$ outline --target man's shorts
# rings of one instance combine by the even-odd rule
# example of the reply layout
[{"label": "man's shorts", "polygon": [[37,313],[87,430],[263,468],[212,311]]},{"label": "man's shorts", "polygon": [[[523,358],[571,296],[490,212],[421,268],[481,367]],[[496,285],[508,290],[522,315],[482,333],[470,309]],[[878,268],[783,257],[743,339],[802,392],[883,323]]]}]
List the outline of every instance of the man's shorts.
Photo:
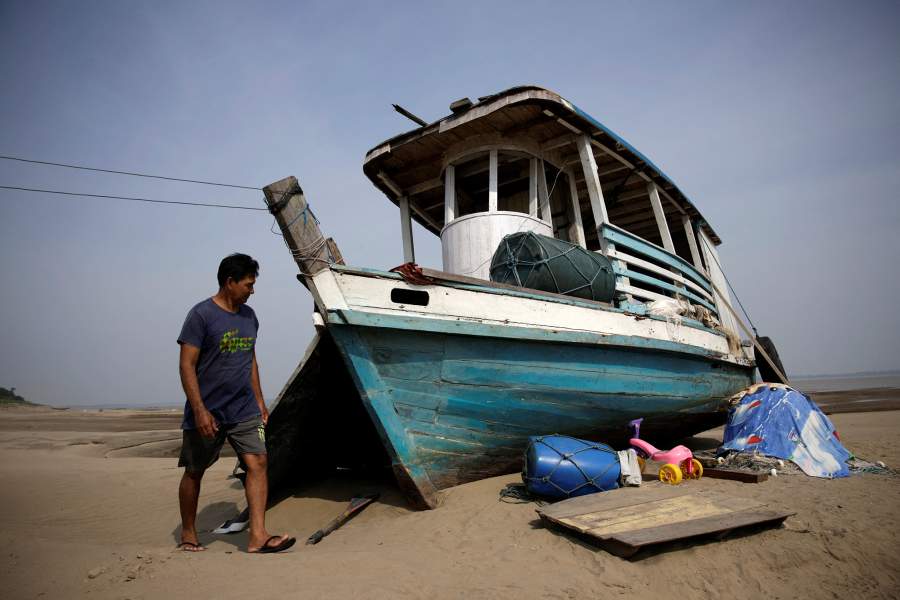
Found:
[{"label": "man's shorts", "polygon": [[198,429],[183,430],[183,442],[178,466],[183,467],[192,472],[204,471],[216,462],[226,439],[238,455],[245,454],[266,454],[265,435],[265,427],[260,417],[234,424],[225,425],[221,424],[215,437],[209,438],[203,436]]}]

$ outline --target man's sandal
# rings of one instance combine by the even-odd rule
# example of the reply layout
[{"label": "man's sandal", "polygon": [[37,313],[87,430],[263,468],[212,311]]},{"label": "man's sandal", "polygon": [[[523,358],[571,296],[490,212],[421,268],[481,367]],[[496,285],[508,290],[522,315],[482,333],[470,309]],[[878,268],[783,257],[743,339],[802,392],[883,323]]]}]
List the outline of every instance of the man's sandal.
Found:
[{"label": "man's sandal", "polygon": [[206,547],[202,546],[201,544],[188,541],[182,541],[177,547],[177,549],[186,552],[198,552],[205,551]]},{"label": "man's sandal", "polygon": [[291,548],[296,543],[296,538],[290,537],[285,539],[281,542],[273,546],[268,545],[273,541],[280,538],[282,536],[272,535],[259,549],[251,551],[249,549],[247,553],[277,553]]}]

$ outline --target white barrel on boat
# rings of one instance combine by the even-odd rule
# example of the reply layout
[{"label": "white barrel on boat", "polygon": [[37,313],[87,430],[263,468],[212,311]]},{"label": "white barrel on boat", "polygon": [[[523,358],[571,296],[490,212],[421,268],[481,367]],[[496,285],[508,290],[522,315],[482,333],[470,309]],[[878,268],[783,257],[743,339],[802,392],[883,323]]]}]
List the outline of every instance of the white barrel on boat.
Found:
[{"label": "white barrel on boat", "polygon": [[491,259],[502,239],[509,234],[528,231],[552,237],[553,233],[550,225],[544,221],[526,214],[518,212],[497,211],[474,213],[454,219],[442,229],[441,234],[443,261],[443,270],[454,274],[489,280]]}]

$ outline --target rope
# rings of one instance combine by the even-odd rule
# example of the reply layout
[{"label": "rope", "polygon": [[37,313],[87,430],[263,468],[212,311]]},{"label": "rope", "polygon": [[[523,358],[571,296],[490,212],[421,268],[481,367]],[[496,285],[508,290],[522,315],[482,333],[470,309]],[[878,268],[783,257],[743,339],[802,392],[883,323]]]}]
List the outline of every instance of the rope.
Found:
[{"label": "rope", "polygon": [[[305,262],[322,262],[329,266],[336,264],[336,260],[327,246],[327,240],[319,230],[319,236],[308,245],[296,248],[291,248],[283,233],[274,230],[277,221],[277,217],[295,195],[304,193],[298,186],[284,191],[278,201],[269,206],[268,211],[275,216],[269,231],[274,235],[281,237],[292,258],[297,262],[300,274],[306,277],[310,277],[314,274],[305,271],[301,265]],[[320,222],[312,210],[309,202],[305,201],[304,209],[298,212],[291,220],[281,228],[288,231],[302,216],[304,227],[308,222],[308,216],[311,216],[317,227]],[[327,250],[325,259],[319,256],[323,247]]]},{"label": "rope", "polygon": [[513,504],[520,504],[535,503],[540,506],[547,505],[546,501],[535,497],[529,493],[525,484],[519,483],[512,483],[507,485],[500,491],[498,501]]}]

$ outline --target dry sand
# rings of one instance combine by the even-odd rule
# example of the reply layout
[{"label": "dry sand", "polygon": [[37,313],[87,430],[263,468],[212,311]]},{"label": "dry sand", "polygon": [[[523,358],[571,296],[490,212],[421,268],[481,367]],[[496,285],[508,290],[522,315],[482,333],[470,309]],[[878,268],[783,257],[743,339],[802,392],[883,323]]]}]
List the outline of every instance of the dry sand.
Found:
[{"label": "dry sand", "polygon": [[[96,413],[0,409],[1,478],[0,529],[5,557],[0,563],[1,598],[276,598],[594,598],[627,596],[641,598],[900,598],[900,539],[900,477],[865,474],[831,482],[788,474],[755,485],[708,479],[689,484],[775,503],[798,512],[781,527],[715,541],[679,544],[637,554],[637,560],[623,560],[541,524],[532,504],[508,504],[497,500],[501,488],[520,479],[515,474],[448,489],[441,509],[425,512],[408,511],[395,487],[383,482],[336,479],[296,493],[269,509],[268,521],[271,531],[288,531],[302,539],[293,551],[279,555],[246,555],[246,533],[227,536],[200,535],[210,549],[197,555],[174,551],[180,529],[175,487],[181,474],[172,457],[179,444],[178,414],[119,410]],[[900,467],[900,411],[836,414],[833,419],[846,445],[860,457]],[[228,476],[234,460],[222,459],[208,472],[201,497],[199,527],[208,532],[244,505],[242,489]],[[383,498],[316,546],[304,546],[301,541],[341,511],[355,490],[381,487]],[[696,445],[714,446],[720,430],[691,439]]]}]

